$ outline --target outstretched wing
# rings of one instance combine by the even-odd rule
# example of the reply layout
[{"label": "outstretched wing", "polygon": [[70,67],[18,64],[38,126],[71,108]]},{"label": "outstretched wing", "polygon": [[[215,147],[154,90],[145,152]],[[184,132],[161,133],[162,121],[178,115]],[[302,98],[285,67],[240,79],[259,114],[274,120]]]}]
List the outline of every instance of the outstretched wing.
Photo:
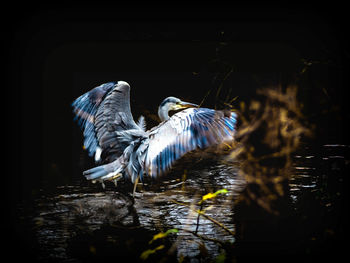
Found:
[{"label": "outstretched wing", "polygon": [[97,138],[95,130],[95,116],[98,109],[101,103],[105,98],[108,93],[114,88],[116,83],[110,82],[101,85],[82,95],[73,102],[72,105],[75,116],[74,120],[78,120],[78,125],[83,129],[84,139],[84,146],[90,157],[94,154],[99,144]]},{"label": "outstretched wing", "polygon": [[151,131],[149,137],[149,143],[146,161],[146,173],[154,177],[161,175],[169,169],[174,162],[186,153],[199,148],[204,148],[224,142],[232,140],[235,132],[236,114],[232,112],[217,111],[205,108],[189,108],[174,115],[167,121],[162,123]]},{"label": "outstretched wing", "polygon": [[84,132],[84,146],[88,151],[89,155],[91,156],[96,152],[102,152],[102,158],[106,162],[112,161],[117,157],[121,155],[127,146],[127,142],[119,140],[117,132],[132,129],[140,129],[133,119],[130,108],[130,87],[126,82],[120,81],[117,83],[110,82],[99,86],[81,96],[72,103],[73,109],[79,124]]}]

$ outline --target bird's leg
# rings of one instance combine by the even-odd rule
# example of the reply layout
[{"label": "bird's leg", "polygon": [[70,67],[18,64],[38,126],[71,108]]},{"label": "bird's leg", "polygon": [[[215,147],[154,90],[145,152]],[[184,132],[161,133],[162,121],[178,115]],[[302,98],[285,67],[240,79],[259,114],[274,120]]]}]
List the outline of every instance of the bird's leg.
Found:
[{"label": "bird's leg", "polygon": [[123,176],[121,175],[123,174],[119,173],[109,179],[111,182],[112,180],[116,188],[117,186],[117,181]]},{"label": "bird's leg", "polygon": [[108,180],[113,182],[116,187],[117,187],[117,181],[122,177],[122,173],[118,173],[118,174],[111,176],[113,177],[108,178]]},{"label": "bird's leg", "polygon": [[120,179],[121,176],[122,178],[122,173],[119,173],[107,179],[111,181],[114,180]]},{"label": "bird's leg", "polygon": [[116,188],[117,186],[117,181],[119,180],[115,179],[114,178],[113,182],[115,186]]},{"label": "bird's leg", "polygon": [[107,180],[111,181],[118,178],[122,176],[121,172],[120,174],[121,169],[119,169],[106,175],[100,178],[101,179],[104,181]]},{"label": "bird's leg", "polygon": [[103,189],[105,189],[105,186],[104,181],[112,181],[115,185],[116,187],[117,185],[117,181],[122,177],[122,173],[116,172],[116,173],[112,174],[114,173],[110,173],[107,175],[102,177],[97,180],[94,180],[91,182],[95,183],[97,181],[101,182]]},{"label": "bird's leg", "polygon": [[139,179],[139,177],[138,175],[136,179],[135,179],[133,191],[133,198],[136,190],[136,187],[138,183]]},{"label": "bird's leg", "polygon": [[105,185],[103,181],[104,180],[99,179],[97,180],[93,180],[91,181],[94,185],[96,182],[100,182],[102,186],[103,189],[105,189]]}]

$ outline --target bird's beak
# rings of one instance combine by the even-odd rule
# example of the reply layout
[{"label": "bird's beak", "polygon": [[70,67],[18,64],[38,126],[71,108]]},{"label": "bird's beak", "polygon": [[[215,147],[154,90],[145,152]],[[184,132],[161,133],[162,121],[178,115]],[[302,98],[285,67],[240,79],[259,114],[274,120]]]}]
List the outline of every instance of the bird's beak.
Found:
[{"label": "bird's beak", "polygon": [[177,108],[180,109],[194,107],[199,107],[199,105],[187,102],[181,101],[178,105],[177,103]]}]

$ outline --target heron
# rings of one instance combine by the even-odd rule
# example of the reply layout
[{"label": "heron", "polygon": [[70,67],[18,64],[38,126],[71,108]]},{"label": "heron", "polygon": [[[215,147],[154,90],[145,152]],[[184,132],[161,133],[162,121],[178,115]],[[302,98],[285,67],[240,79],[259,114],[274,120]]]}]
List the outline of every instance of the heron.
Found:
[{"label": "heron", "polygon": [[[84,146],[90,157],[94,156],[97,166],[83,172],[87,180],[100,181],[104,187],[104,181],[111,181],[117,184],[121,177],[134,183],[134,191],[138,180],[144,181],[144,177],[159,178],[168,172],[177,160],[189,152],[234,140],[236,126],[237,114],[231,111],[222,111],[200,107],[196,104],[183,101],[175,97],[166,97],[158,107],[158,114],[161,122],[150,130],[146,130],[145,118],[141,115],[136,123],[133,118],[130,106],[130,85],[124,81],[117,81],[103,84],[78,97],[72,104],[74,114],[79,126],[82,128],[84,137]],[[169,118],[169,111],[178,111]]]}]

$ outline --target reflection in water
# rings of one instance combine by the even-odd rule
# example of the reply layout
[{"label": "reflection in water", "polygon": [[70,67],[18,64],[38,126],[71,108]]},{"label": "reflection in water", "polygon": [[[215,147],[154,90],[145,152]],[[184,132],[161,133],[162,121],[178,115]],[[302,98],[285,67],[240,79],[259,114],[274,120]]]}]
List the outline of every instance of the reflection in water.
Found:
[{"label": "reflection in water", "polygon": [[296,155],[294,159],[294,166],[293,175],[290,181],[290,187],[291,197],[294,202],[300,201],[301,197],[305,196],[306,193],[312,193],[321,203],[329,208],[335,206],[335,203],[342,202],[344,193],[344,179],[349,169],[350,159],[349,161],[350,147],[346,145],[341,145],[329,144],[323,146],[318,154],[311,155],[309,150],[305,150],[304,155]]},{"label": "reflection in water", "polygon": [[[55,193],[44,193],[36,201],[36,205],[31,213],[22,216],[23,224],[30,222],[31,230],[38,260],[73,260],[84,261],[84,257],[96,256],[105,247],[104,253],[115,254],[125,250],[123,255],[132,253],[137,260],[143,251],[149,248],[149,242],[154,234],[174,228],[180,229],[178,233],[169,236],[170,242],[176,245],[176,258],[187,257],[191,258],[203,256],[203,245],[212,260],[220,253],[219,243],[208,239],[234,242],[234,237],[204,217],[199,219],[198,235],[206,238],[202,239],[193,234],[197,227],[197,214],[188,207],[175,202],[190,204],[195,209],[199,209],[198,202],[204,194],[226,188],[228,193],[206,201],[204,208],[206,214],[220,222],[231,230],[236,231],[232,216],[235,212],[234,202],[244,187],[246,182],[238,175],[238,165],[228,165],[217,164],[201,169],[190,170],[185,174],[169,176],[159,186],[139,185],[135,197],[115,191],[120,189],[112,187],[103,191],[99,185],[81,186],[80,182],[75,185],[57,187]],[[316,233],[322,238],[337,231],[329,225],[324,229],[320,222],[326,220],[324,216],[319,219],[315,213],[315,199],[318,206],[330,211],[328,216],[337,223],[337,205],[343,197],[343,183],[345,172],[349,165],[349,146],[325,146],[319,151],[313,152],[309,149],[297,153],[293,159],[293,169],[290,181],[290,195],[294,209],[310,222],[306,230],[300,224],[300,231],[308,230],[310,240],[317,243],[318,237]],[[135,241],[129,239],[134,237]]]},{"label": "reflection in water", "polygon": [[[198,203],[203,195],[221,189],[227,189],[228,193],[206,201],[204,208],[206,214],[223,224],[231,231],[235,231],[235,225],[233,221],[233,215],[235,211],[234,202],[244,187],[246,182],[238,175],[238,166],[216,164],[205,168],[189,171],[184,175],[167,177],[159,186],[145,185],[139,185],[135,197],[115,191],[115,188],[108,188],[104,191],[97,185],[82,186],[78,185],[58,187],[56,194],[44,194],[36,201],[35,213],[29,216],[35,240],[38,244],[38,259],[51,259],[62,260],[75,259],[84,261],[84,257],[98,255],[100,251],[112,255],[124,251],[124,255],[133,254],[135,259],[139,259],[140,254],[151,246],[147,243],[152,239],[154,234],[175,228],[180,230],[177,234],[169,235],[169,242],[175,246],[177,259],[185,258],[206,257],[212,260],[220,254],[220,242],[235,242],[234,237],[206,218],[200,217],[197,227],[198,214],[190,209],[199,209]],[[335,210],[335,205],[342,196],[342,182],[345,169],[349,163],[348,157],[349,147],[345,146],[324,146],[321,154],[313,153],[307,150],[294,156],[293,161],[293,175],[290,180],[290,197],[295,210],[303,212],[303,217],[310,217],[314,227],[312,235],[317,231],[317,219],[311,214],[315,211],[303,210],[311,202],[310,195],[319,197],[322,204],[328,211]],[[328,234],[335,230],[327,227]],[[185,206],[178,203],[184,203],[189,205]],[[311,236],[315,243],[316,237]],[[170,245],[165,251],[170,250]],[[197,229],[197,235],[193,235]]]},{"label": "reflection in water", "polygon": [[[232,218],[235,211],[234,202],[244,188],[246,183],[239,175],[237,166],[217,164],[200,170],[188,171],[186,175],[167,177],[160,186],[140,185],[134,198],[127,194],[116,192],[114,187],[103,191],[99,186],[91,185],[87,186],[75,185],[58,187],[55,194],[44,194],[38,199],[34,214],[24,217],[30,220],[35,241],[38,245],[38,259],[74,260],[84,261],[84,257],[96,256],[101,251],[110,255],[117,253],[133,254],[135,259],[139,259],[140,254],[151,246],[147,243],[152,239],[154,234],[175,228],[179,230],[178,234],[169,235],[169,241],[176,250],[176,259],[205,257],[210,261],[220,254],[220,243],[225,242],[235,243],[234,237],[209,220],[203,217],[198,220],[198,214],[191,209],[199,209],[198,203],[203,195],[222,189],[227,189],[228,193],[206,201],[204,208],[206,214],[218,221],[234,232],[236,228]],[[308,206],[310,195],[320,196],[321,201],[325,208],[329,210],[333,209],[338,199],[342,198],[342,184],[344,169],[349,163],[348,156],[349,146],[336,147],[325,146],[323,155],[308,152],[300,153],[293,158],[293,175],[290,180],[290,197],[295,209],[304,212],[303,217],[310,216],[315,225],[319,224],[312,215],[313,211],[304,211],[302,207]],[[171,245],[165,250],[170,251]],[[181,205],[182,202],[189,206]],[[327,228],[328,233],[333,233]]]},{"label": "reflection in water", "polygon": [[[205,214],[220,222],[233,231],[234,227],[232,220],[232,207],[233,201],[239,194],[245,183],[237,174],[237,168],[223,165],[216,165],[205,169],[188,172],[184,181],[171,176],[155,189],[145,186],[138,189],[134,198],[111,190],[100,192],[100,188],[92,189],[88,187],[74,186],[59,187],[56,195],[43,197],[37,200],[37,215],[32,219],[37,240],[40,245],[42,257],[61,259],[66,259],[70,257],[69,252],[70,240],[83,233],[93,233],[106,226],[145,229],[155,233],[174,228],[179,229],[177,235],[171,235],[171,241],[176,244],[177,257],[196,257],[200,251],[199,247],[203,244],[209,255],[216,256],[219,252],[219,244],[208,239],[223,241],[235,242],[233,236],[229,234],[206,218],[201,217],[198,222],[197,237],[192,232],[196,232],[198,215],[189,208],[176,202],[182,202],[194,206],[195,210],[200,208],[198,204],[204,194],[224,188],[228,190],[228,194],[206,201]],[[116,235],[113,239],[119,239]],[[105,233],[107,239],[108,233]]]},{"label": "reflection in water", "polygon": [[[206,203],[206,208],[205,213],[223,224],[229,229],[234,230],[232,219],[233,208],[232,210],[233,201],[241,191],[245,184],[244,180],[237,175],[237,168],[223,165],[216,165],[203,170],[193,171],[189,178],[180,185],[173,187],[172,183],[177,183],[177,180],[171,181],[167,181],[163,188],[167,189],[161,193],[150,191],[139,193],[135,200],[135,205],[141,224],[147,228],[157,229],[159,231],[166,229],[175,228],[186,231],[179,231],[175,241],[179,255],[194,257],[199,253],[199,247],[202,240],[190,233],[198,230],[197,234],[205,238],[216,239],[223,242],[227,241],[234,242],[233,237],[209,220],[203,217],[199,218],[199,225],[197,230],[197,222],[198,214],[186,206],[182,205],[178,203],[188,203],[195,210],[199,209],[198,203],[201,199],[202,195],[221,189],[227,189],[228,193]],[[217,243],[208,241],[203,243],[211,255],[216,256],[219,248]]]}]

